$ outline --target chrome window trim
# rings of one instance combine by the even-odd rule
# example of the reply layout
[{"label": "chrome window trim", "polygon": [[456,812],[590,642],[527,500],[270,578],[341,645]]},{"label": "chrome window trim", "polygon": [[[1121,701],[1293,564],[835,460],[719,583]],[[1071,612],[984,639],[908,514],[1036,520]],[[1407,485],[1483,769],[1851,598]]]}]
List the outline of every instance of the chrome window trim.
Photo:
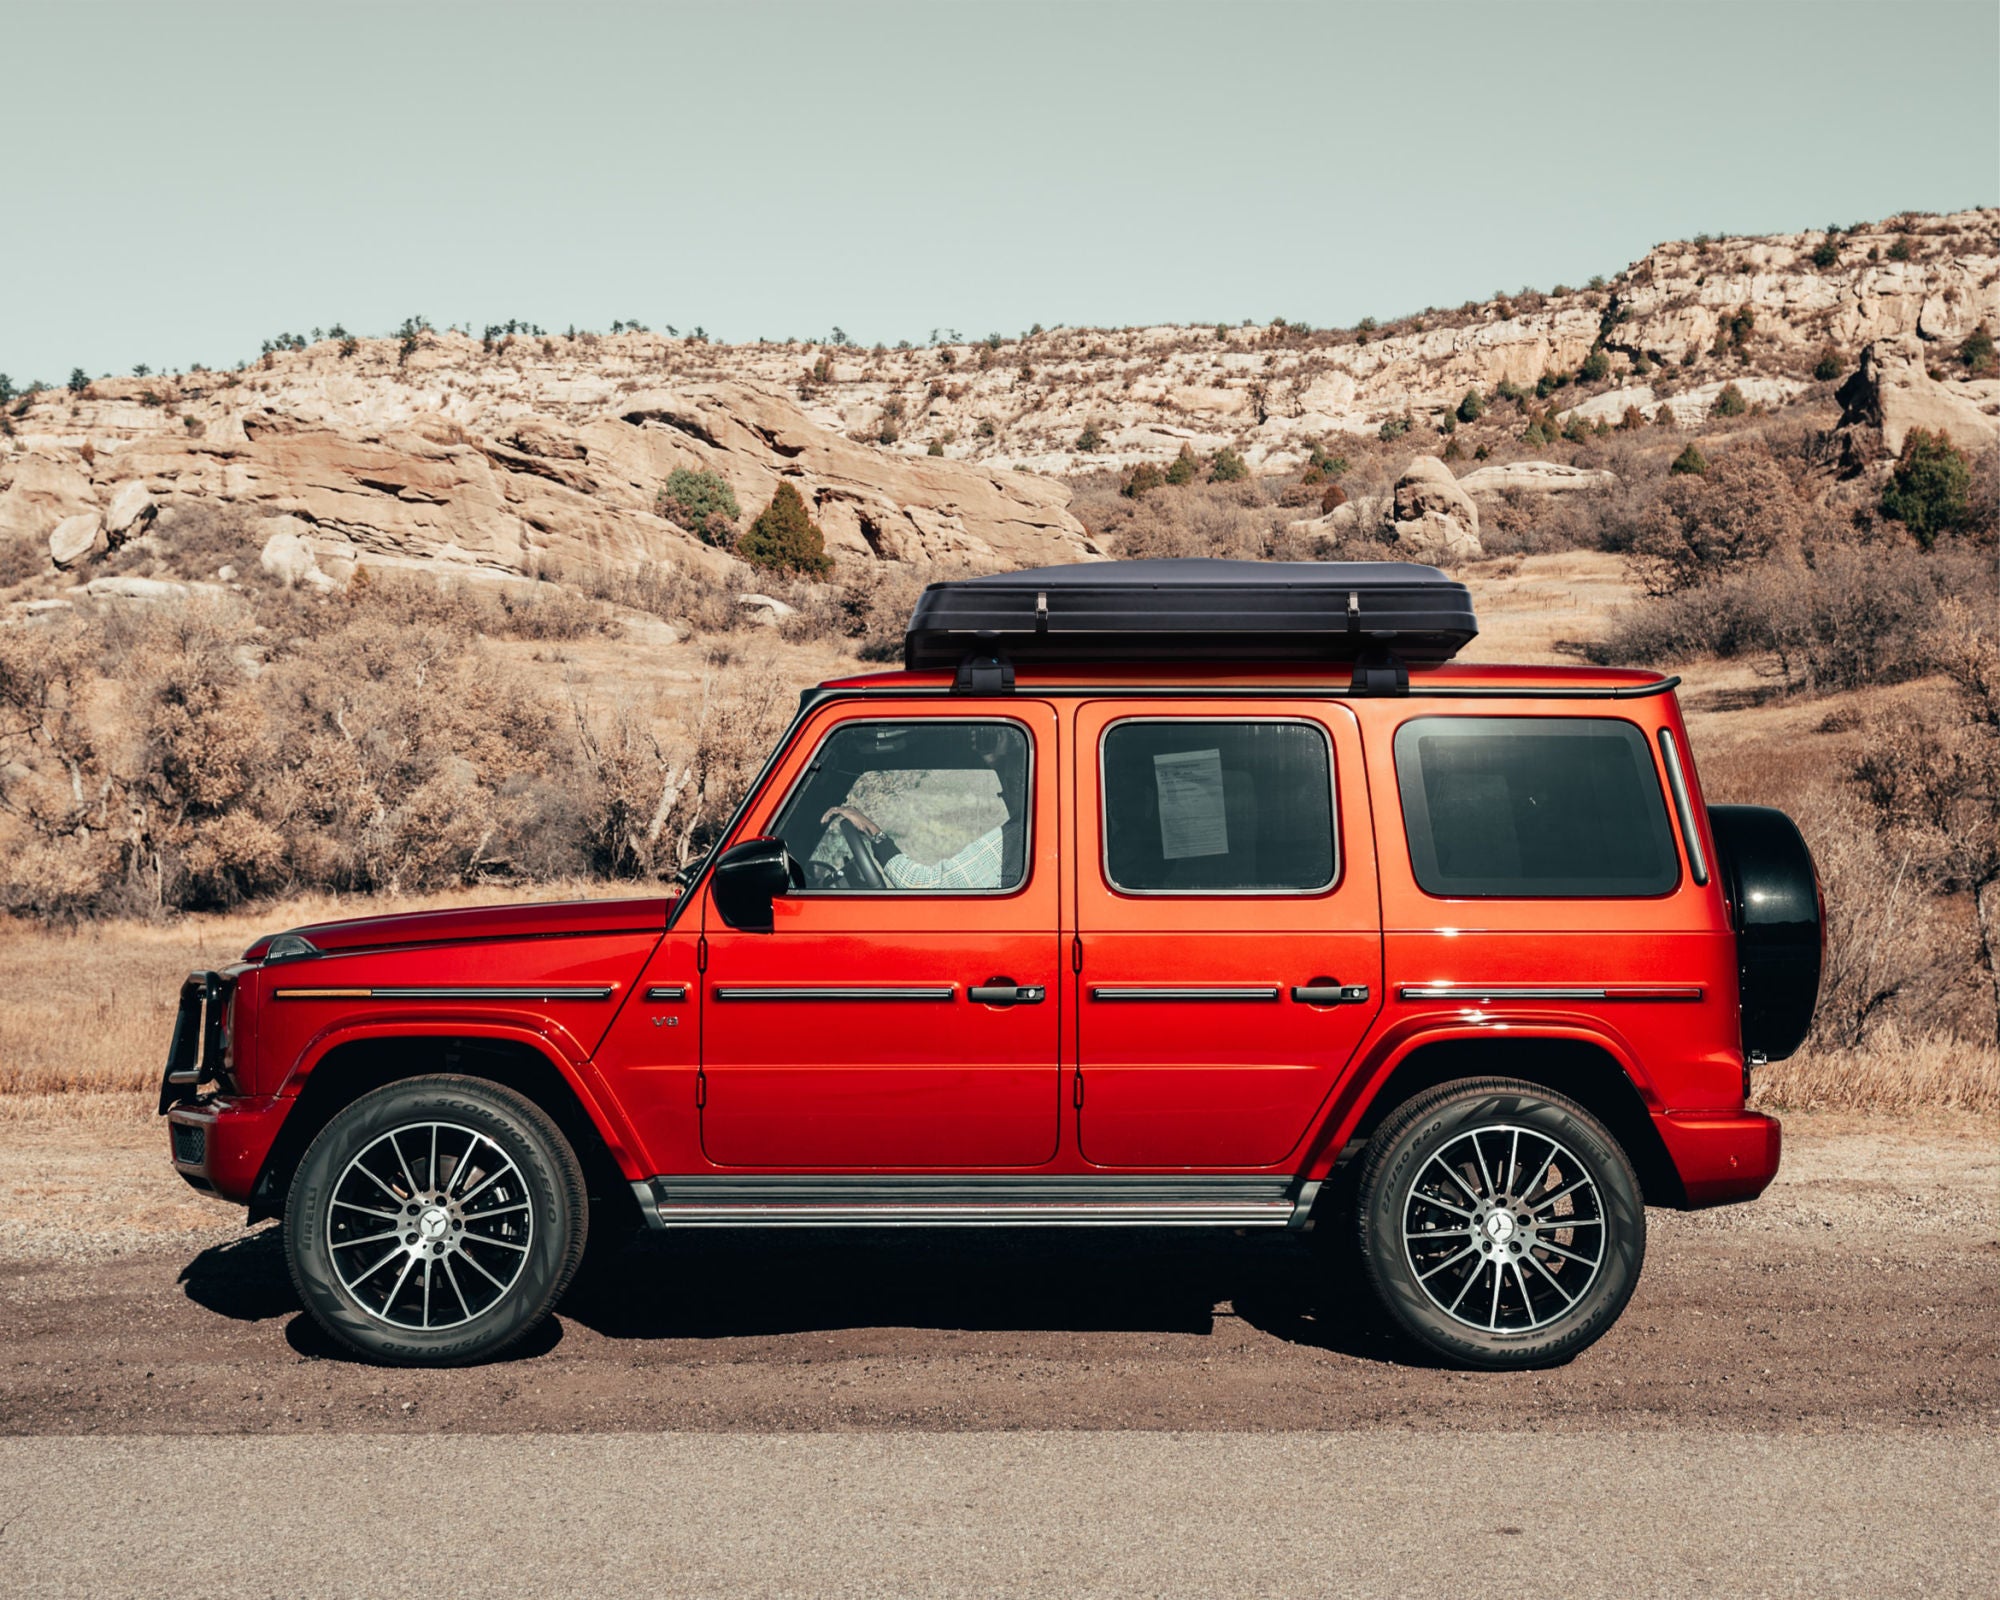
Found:
[{"label": "chrome window trim", "polygon": [[[1330,729],[1313,718],[1275,714],[1231,716],[1205,712],[1193,715],[1134,714],[1115,717],[1100,730],[1097,743],[1095,779],[1098,805],[1100,875],[1104,888],[1121,897],[1187,899],[1206,898],[1298,900],[1327,896],[1338,889],[1343,879],[1344,865],[1340,826],[1338,765]],[[1317,732],[1326,746],[1332,847],[1331,877],[1326,883],[1311,889],[1140,889],[1122,887],[1111,875],[1108,853],[1108,800],[1104,779],[1106,746],[1113,731],[1125,725],[1144,723],[1179,725],[1212,724],[1234,727],[1249,723],[1298,725]]]},{"label": "chrome window trim", "polygon": [[1670,729],[1663,727],[1658,732],[1658,740],[1666,767],[1669,785],[1688,857],[1691,874],[1696,885],[1706,885],[1710,878],[1709,867],[1694,815],[1676,739]]},{"label": "chrome window trim", "polygon": [[1023,718],[999,713],[943,716],[874,714],[835,718],[813,746],[792,782],[769,814],[763,832],[770,837],[782,837],[774,831],[811,774],[828,741],[844,729],[869,722],[929,727],[940,723],[1005,725],[1021,730],[1028,743],[1028,767],[1025,786],[1027,806],[1023,847],[1023,875],[1019,884],[991,889],[949,888],[927,889],[894,888],[879,890],[787,888],[781,899],[871,901],[910,899],[1006,898],[1024,893],[1034,882],[1034,851],[1038,768],[1035,728]]}]

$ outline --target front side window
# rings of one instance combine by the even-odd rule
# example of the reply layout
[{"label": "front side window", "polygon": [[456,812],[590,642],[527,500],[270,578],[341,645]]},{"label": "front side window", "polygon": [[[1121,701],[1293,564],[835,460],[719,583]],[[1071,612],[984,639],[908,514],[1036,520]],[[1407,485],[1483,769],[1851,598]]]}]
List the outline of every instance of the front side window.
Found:
[{"label": "front side window", "polygon": [[1031,766],[1029,736],[1018,723],[940,720],[932,722],[849,721],[827,736],[772,827],[804,874],[803,889],[858,893],[950,893],[1007,892],[1025,882]]},{"label": "front side window", "polygon": [[1601,718],[1431,717],[1404,723],[1394,738],[1397,775],[1413,870],[1420,886],[1432,895],[1492,897],[1634,897],[1664,894],[1676,886],[1680,870],[1659,784],[1644,734],[1630,722]]},{"label": "front side window", "polygon": [[1336,878],[1331,753],[1326,733],[1316,725],[1281,721],[1203,721],[1174,719],[1116,722],[1103,736],[1101,762],[1106,879],[1114,889],[1139,894],[1298,894],[1325,891]]}]

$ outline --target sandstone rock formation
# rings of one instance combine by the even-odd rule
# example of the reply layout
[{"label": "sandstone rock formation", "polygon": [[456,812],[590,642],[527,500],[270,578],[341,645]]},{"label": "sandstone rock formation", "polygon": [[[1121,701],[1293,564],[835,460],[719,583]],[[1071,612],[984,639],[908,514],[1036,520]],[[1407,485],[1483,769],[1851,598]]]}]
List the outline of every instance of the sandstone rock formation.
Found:
[{"label": "sandstone rock formation", "polygon": [[[1054,482],[987,465],[886,452],[816,428],[791,402],[738,383],[641,390],[567,420],[519,413],[459,421],[443,413],[410,413],[406,396],[375,393],[335,372],[312,384],[266,387],[214,414],[199,432],[158,427],[124,436],[93,429],[89,453],[63,439],[33,439],[0,461],[11,470],[0,498],[0,527],[47,532],[62,524],[58,564],[71,565],[145,529],[161,510],[228,502],[269,521],[262,564],[291,583],[343,582],[359,561],[500,575],[687,562],[721,567],[727,558],[654,510],[665,477],[679,466],[720,473],[752,516],[786,480],[800,490],[839,562],[952,562],[979,569],[1085,559],[1098,552],[1066,509],[1069,490]],[[131,406],[117,420],[137,430],[157,413]]]},{"label": "sandstone rock formation", "polygon": [[1397,543],[1415,560],[1431,562],[1470,559],[1484,554],[1478,538],[1479,516],[1476,504],[1460,486],[1447,464],[1434,457],[1420,455],[1410,463],[1395,486],[1393,501],[1393,530]]},{"label": "sandstone rock formation", "polygon": [[1913,427],[1946,434],[1961,448],[1974,451],[1989,450],[2000,444],[2000,380],[1941,383],[1928,375],[1923,344],[1913,335],[1868,344],[1854,373],[1836,393],[1842,406],[1841,429],[1851,437],[1859,430],[1879,433],[1882,454],[1897,457]]},{"label": "sandstone rock formation", "polygon": [[57,524],[48,536],[50,560],[59,569],[68,570],[105,551],[108,547],[103,516],[96,509],[66,517]]},{"label": "sandstone rock formation", "polygon": [[157,513],[157,503],[142,482],[131,480],[112,492],[104,517],[107,535],[114,542],[122,542],[139,535]]},{"label": "sandstone rock formation", "polygon": [[1511,492],[1519,494],[1551,494],[1601,490],[1616,484],[1617,475],[1607,470],[1594,470],[1546,461],[1525,461],[1478,468],[1457,480],[1457,488],[1473,498],[1496,498]]},{"label": "sandstone rock formation", "polygon": [[[82,395],[47,389],[11,407],[0,443],[0,535],[42,543],[71,518],[62,544],[85,568],[100,541],[171,540],[178,517],[226,505],[303,540],[321,578],[338,584],[360,561],[499,575],[667,563],[723,565],[726,557],[657,512],[662,480],[677,466],[720,473],[753,517],[783,480],[797,487],[850,575],[878,562],[947,559],[977,568],[1079,559],[1098,553],[1066,509],[1066,489],[1042,476],[1236,448],[1256,472],[1292,471],[1338,434],[1442,426],[1468,391],[1512,384],[1538,412],[1616,424],[1631,409],[1690,428],[1712,426],[1715,400],[1732,382],[1750,403],[1782,404],[1802,393],[1826,350],[1845,368],[1873,350],[1848,399],[1849,432],[1897,449],[1910,426],[1941,426],[1966,442],[1991,441],[1998,395],[1956,364],[1957,345],[1982,321],[2000,327],[2000,207],[1825,233],[1663,244],[1611,279],[1579,290],[1505,295],[1332,333],[1297,325],[1034,330],[1018,338],[889,350],[793,341],[724,345],[662,333],[480,339],[454,332],[275,351],[247,370],[98,380]],[[1476,526],[1456,511],[1360,503],[1310,525],[1330,533],[1463,545],[1433,514],[1476,540]],[[1496,492],[1563,492],[1579,483],[1525,482],[1517,475]],[[1474,498],[1493,494],[1474,472],[1457,487]]]}]

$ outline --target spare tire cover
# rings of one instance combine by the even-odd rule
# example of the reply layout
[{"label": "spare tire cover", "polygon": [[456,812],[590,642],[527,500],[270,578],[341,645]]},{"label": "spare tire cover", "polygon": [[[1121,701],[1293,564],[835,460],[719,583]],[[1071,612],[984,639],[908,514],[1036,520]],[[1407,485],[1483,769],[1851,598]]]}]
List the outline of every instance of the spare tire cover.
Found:
[{"label": "spare tire cover", "polygon": [[1809,849],[1792,820],[1775,808],[1728,805],[1707,808],[1718,852],[1721,882],[1730,905],[1738,947],[1743,1049],[1779,1061],[1795,1052],[1810,1030],[1819,990],[1823,947],[1823,909],[1817,876]]}]

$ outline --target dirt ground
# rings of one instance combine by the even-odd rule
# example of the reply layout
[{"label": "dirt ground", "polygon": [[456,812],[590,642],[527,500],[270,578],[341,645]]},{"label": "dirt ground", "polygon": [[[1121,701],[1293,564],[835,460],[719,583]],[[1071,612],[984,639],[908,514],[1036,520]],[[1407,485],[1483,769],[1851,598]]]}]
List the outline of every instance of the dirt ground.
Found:
[{"label": "dirt ground", "polygon": [[1568,1368],[1530,1375],[1470,1375],[1427,1367],[1367,1328],[1358,1284],[1328,1278],[1303,1240],[1254,1234],[709,1234],[645,1239],[518,1358],[476,1370],[427,1373],[371,1368],[338,1355],[301,1313],[270,1225],[246,1233],[233,1210],[184,1189],[165,1165],[159,1124],[135,1114],[16,1111],[0,1139],[0,1433],[618,1432],[631,1430],[1120,1429],[1255,1430],[1343,1428],[1836,1431],[1851,1429],[1992,1430],[2000,1425],[2000,1132],[1991,1119],[1928,1117],[1918,1124],[1794,1116],[1782,1176],[1758,1204],[1692,1215],[1653,1211],[1645,1279],[1618,1328]]}]

